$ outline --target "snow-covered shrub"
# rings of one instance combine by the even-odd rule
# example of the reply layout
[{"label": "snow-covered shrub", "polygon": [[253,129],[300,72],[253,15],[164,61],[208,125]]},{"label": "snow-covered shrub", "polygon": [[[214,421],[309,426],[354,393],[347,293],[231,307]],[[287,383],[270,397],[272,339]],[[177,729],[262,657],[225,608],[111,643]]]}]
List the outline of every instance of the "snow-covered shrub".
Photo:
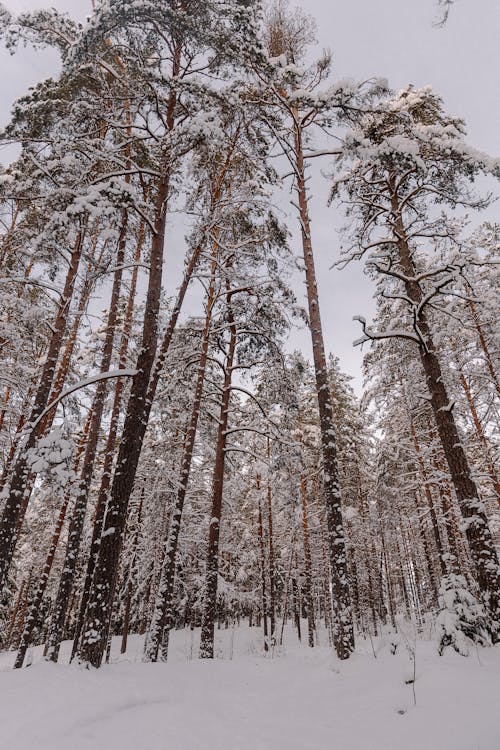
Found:
[{"label": "snow-covered shrub", "polygon": [[466,580],[462,575],[448,574],[442,578],[439,593],[439,606],[440,610],[437,620],[438,651],[441,656],[446,646],[451,646],[459,653],[464,656],[468,656],[471,644],[487,645],[491,643],[487,627],[487,617],[483,606],[468,589]]}]

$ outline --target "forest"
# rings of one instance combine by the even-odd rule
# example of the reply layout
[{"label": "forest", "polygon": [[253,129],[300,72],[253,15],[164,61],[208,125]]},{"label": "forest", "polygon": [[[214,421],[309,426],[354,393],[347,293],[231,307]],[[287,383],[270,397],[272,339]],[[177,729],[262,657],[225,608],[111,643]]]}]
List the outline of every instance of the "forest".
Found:
[{"label": "forest", "polygon": [[[500,351],[498,317],[500,222],[497,199],[500,161],[469,142],[466,124],[431,85],[394,89],[384,77],[337,78],[330,50],[318,50],[314,18],[283,0],[95,0],[84,23],[55,8],[17,13],[0,4],[0,46],[19,57],[27,49],[56,51],[60,67],[13,102],[0,138],[0,681],[8,698],[0,724],[0,747],[23,748],[297,748],[352,750],[497,750],[500,731],[494,709],[500,675]],[[352,382],[320,313],[329,300],[320,292],[315,215],[320,182],[328,190],[321,214],[329,240],[329,272],[347,280],[353,267],[366,281],[367,297],[356,318],[364,386]],[[56,724],[81,701],[101,704],[131,683],[149,711],[163,689],[177,693],[179,720],[143,716],[135,729],[130,714],[101,730],[74,729],[38,741],[17,735],[30,704]],[[318,725],[335,707],[323,700],[328,693],[352,722],[384,723],[371,702],[384,681],[399,681],[407,703],[391,705],[391,721],[407,721],[408,733],[342,738],[338,716],[324,733],[293,737],[269,707],[251,703],[262,682],[283,697],[282,711],[295,711],[291,684],[303,681],[304,720]],[[461,710],[452,691],[485,695],[466,719],[471,735],[419,735],[442,715],[449,729]],[[270,735],[231,719],[232,701],[267,719]],[[443,35],[458,6],[443,1],[435,8]],[[216,719],[207,702],[213,689],[229,713]],[[199,739],[187,730],[196,713],[206,726]],[[370,707],[356,718],[358,689]],[[421,694],[433,716],[415,715]],[[308,337],[307,348],[295,346],[297,329]],[[330,688],[339,674],[350,684]],[[155,737],[155,721],[167,721]]]}]

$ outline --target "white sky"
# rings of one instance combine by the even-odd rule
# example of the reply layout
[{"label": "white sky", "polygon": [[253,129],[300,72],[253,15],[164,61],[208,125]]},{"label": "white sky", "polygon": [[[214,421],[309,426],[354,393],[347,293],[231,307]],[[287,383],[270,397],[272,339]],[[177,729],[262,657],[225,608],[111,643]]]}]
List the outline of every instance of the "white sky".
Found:
[{"label": "white sky", "polygon": [[[316,18],[318,27],[318,48],[329,47],[333,52],[334,76],[364,79],[374,75],[387,77],[392,88],[398,89],[410,83],[416,86],[431,84],[444,98],[447,110],[466,119],[471,144],[493,155],[500,155],[500,0],[458,0],[452,9],[448,23],[443,29],[432,26],[438,12],[434,0],[302,0],[301,7]],[[352,341],[359,336],[359,326],[351,320],[354,315],[363,314],[368,318],[373,310],[372,287],[358,266],[341,272],[329,269],[337,257],[339,242],[336,229],[342,222],[335,209],[325,207],[328,185],[319,177],[313,184],[314,200],[311,208],[313,241],[315,248],[326,348],[339,356],[342,368],[354,377],[353,384],[358,391],[361,386],[361,352],[352,347]],[[53,53],[21,49],[13,58],[0,49],[0,124],[6,121],[12,101],[25,92],[28,86],[54,72],[57,58]],[[13,12],[49,6],[67,11],[82,20],[90,9],[90,0],[4,0],[4,4]],[[301,349],[309,356],[309,332],[297,331],[292,334],[290,345]],[[167,266],[172,282],[167,282],[169,292],[176,286],[181,260],[174,260],[170,269],[167,241]],[[500,210],[497,206],[489,217],[500,221]],[[294,234],[293,242],[297,243],[299,234]]]}]

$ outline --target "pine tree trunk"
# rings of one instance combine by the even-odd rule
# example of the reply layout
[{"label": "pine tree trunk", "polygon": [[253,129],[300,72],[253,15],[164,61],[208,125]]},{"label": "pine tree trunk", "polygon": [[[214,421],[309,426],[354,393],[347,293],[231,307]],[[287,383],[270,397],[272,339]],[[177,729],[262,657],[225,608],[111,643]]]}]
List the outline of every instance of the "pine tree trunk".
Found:
[{"label": "pine tree trunk", "polygon": [[0,433],[3,428],[6,412],[7,414],[7,408],[10,398],[12,389],[10,385],[7,385],[5,389],[4,394],[2,405],[2,409],[0,413]]},{"label": "pine tree trunk", "polygon": [[[423,458],[412,418],[410,417],[410,431],[415,450],[420,471],[422,478],[425,495],[430,515],[432,528],[435,542],[440,569],[442,577],[448,573],[447,569],[446,554],[442,544],[437,516],[435,511],[434,502],[431,491]],[[432,582],[436,590],[436,583],[434,579]]]},{"label": "pine tree trunk", "polygon": [[[484,448],[484,454],[486,466],[498,504],[500,505],[500,480],[497,473],[496,468],[492,460],[490,447],[482,426],[471,392],[469,385],[465,377],[457,358],[457,365],[459,373],[459,381],[465,394],[478,440]],[[452,343],[453,350],[455,348]]]},{"label": "pine tree trunk", "polygon": [[222,509],[226,439],[226,434],[229,412],[233,363],[236,347],[236,326],[231,305],[231,293],[228,280],[226,284],[227,296],[227,315],[229,334],[229,339],[224,371],[224,378],[218,427],[212,487],[212,505],[209,526],[205,585],[205,597],[201,631],[200,658],[214,658],[214,627],[216,611],[219,547],[220,528]]},{"label": "pine tree trunk", "polygon": [[[469,558],[466,547],[467,543],[458,527],[455,505],[452,496],[451,488],[448,481],[445,480],[438,485],[441,501],[451,559],[450,564],[452,571],[457,573],[467,571],[469,579],[470,577],[470,569]],[[448,474],[444,458],[435,451],[433,455],[433,464],[437,472],[444,476]],[[429,433],[433,443],[436,439],[436,436],[432,428]]]},{"label": "pine tree trunk", "polygon": [[385,541],[385,536],[382,530],[381,533],[381,544],[382,548],[381,563],[385,572],[385,576],[388,602],[388,608],[392,627],[397,633],[397,625],[395,617],[395,608],[393,584],[391,577],[390,568],[388,561],[387,549]]},{"label": "pine tree trunk", "polygon": [[18,626],[11,635],[15,637],[11,644],[18,648],[22,635],[24,631],[30,596],[31,584],[33,576],[33,570],[31,567],[28,577],[26,586],[23,597],[20,604],[19,611],[19,619]]},{"label": "pine tree trunk", "polygon": [[[258,514],[258,536],[260,552],[261,591],[262,611],[264,642],[264,650],[267,652],[269,648],[268,635],[268,616],[267,618],[268,607],[266,581],[265,547],[264,541],[263,525],[261,504],[259,497]],[[260,490],[260,479],[258,476],[258,490]]]},{"label": "pine tree trunk", "polygon": [[[202,337],[202,343],[193,403],[190,422],[185,433],[178,490],[175,504],[170,521],[161,569],[159,586],[145,647],[144,661],[157,661],[160,644],[162,661],[166,661],[168,657],[169,634],[173,621],[173,599],[177,548],[184,503],[190,474],[208,357],[209,339],[213,309],[215,301],[215,281],[217,267],[219,227],[215,225],[213,230],[212,255],[210,282],[207,298],[207,309]],[[211,223],[213,223],[218,211],[224,183],[240,132],[239,126],[231,141],[219,173],[212,186],[211,192],[210,213]],[[152,385],[156,390],[160,370],[166,357],[170,340],[165,338],[161,350]],[[189,279],[202,252],[202,241],[193,253],[190,263]]]},{"label": "pine tree trunk", "polygon": [[398,247],[401,267],[406,278],[405,285],[407,295],[419,311],[417,318],[417,325],[422,341],[419,347],[420,358],[424,370],[431,399],[431,404],[438,433],[466,528],[466,534],[473,558],[476,572],[476,579],[486,607],[490,615],[490,629],[494,643],[499,638],[500,622],[500,568],[484,507],[473,479],[468,461],[459,436],[449,396],[447,392],[443,375],[424,309],[420,307],[423,300],[423,292],[419,283],[415,280],[416,274],[399,205],[395,184],[393,179],[391,202],[394,219],[394,234]]},{"label": "pine tree trunk", "polygon": [[294,620],[295,626],[297,630],[297,634],[299,642],[301,642],[301,628],[300,613],[298,584],[294,575],[292,578],[292,597]]},{"label": "pine tree trunk", "polygon": [[[75,657],[79,644],[89,596],[95,565],[98,553],[106,505],[110,486],[112,469],[124,390],[125,381],[118,377],[116,383],[107,439],[104,451],[103,467],[100,486],[93,521],[92,536],[80,605],[75,630],[71,659]],[[126,369],[129,345],[129,341],[132,325],[138,274],[138,265],[140,261],[145,234],[145,222],[141,220],[134,257],[134,264],[125,314],[119,354],[119,369]]]},{"label": "pine tree trunk", "polygon": [[320,313],[309,217],[301,128],[298,112],[295,118],[295,142],[296,174],[303,253],[305,269],[309,316],[320,423],[323,464],[323,479],[327,521],[330,570],[332,577],[334,624],[334,638],[336,653],[340,659],[348,659],[354,648],[354,635],[347,572],[346,548],[342,515],[335,432],[332,406]]},{"label": "pine tree trunk", "polygon": [[[97,384],[93,401],[92,414],[82,468],[71,519],[63,567],[49,630],[47,656],[49,660],[57,662],[61,639],[62,641],[70,596],[73,585],[82,538],[89,493],[92,479],[107,390],[107,380],[102,380]],[[114,274],[106,330],[101,359],[100,372],[109,372],[112,359],[123,271],[128,223],[127,211],[123,211],[122,223],[116,258],[116,270]]]},{"label": "pine tree trunk", "polygon": [[[101,664],[106,643],[105,639],[110,626],[117,572],[130,495],[132,491],[150,411],[163,361],[164,346],[162,345],[156,370],[152,371],[157,349],[157,335],[161,290],[164,242],[170,179],[170,158],[166,153],[156,198],[155,215],[155,229],[151,245],[149,282],[144,315],[142,344],[137,363],[138,374],[133,379],[118,456],[99,548],[87,610],[85,632],[78,652],[81,660],[97,667]],[[174,129],[174,112],[176,104],[176,93],[172,92],[168,105],[166,119],[169,130]],[[173,74],[177,75],[180,69],[180,45],[177,45],[174,57]],[[173,311],[167,332],[171,336],[180,310],[179,306]],[[181,305],[189,280],[184,285],[183,294],[178,296]]]},{"label": "pine tree trunk", "polygon": [[[497,395],[500,399],[500,383],[493,361],[483,330],[482,325],[473,300],[469,298],[468,302],[469,308],[471,312],[471,316],[474,322],[478,336],[485,358],[487,365],[487,367],[493,381]],[[472,288],[467,284],[468,291],[471,295],[473,292]]]},{"label": "pine tree trunk", "polygon": [[26,436],[18,457],[12,469],[9,489],[0,523],[0,589],[3,588],[17,543],[19,524],[28,502],[30,493],[28,451],[34,447],[41,432],[41,424],[37,421],[47,405],[58,357],[60,352],[65,331],[84,240],[84,230],[80,229],[72,251],[61,300],[53,326],[53,330],[34,401],[25,430]]},{"label": "pine tree trunk", "polygon": [[136,564],[137,550],[141,525],[142,513],[144,498],[144,486],[143,488],[139,505],[135,532],[133,538],[131,550],[131,559],[126,578],[127,582],[126,587],[125,608],[122,632],[122,638],[120,652],[122,654],[126,652],[130,623],[130,618],[132,599],[134,587],[132,583],[136,583]]},{"label": "pine tree trunk", "polygon": [[159,586],[152,618],[145,646],[144,661],[156,661],[161,644],[161,661],[167,661],[169,634],[173,621],[173,602],[177,549],[183,510],[190,474],[202,398],[209,347],[212,316],[215,299],[215,278],[217,263],[218,244],[216,240],[213,244],[213,253],[210,282],[207,300],[207,308],[202,338],[202,342],[191,416],[184,443],[176,502],[173,509],[166,541]]},{"label": "pine tree trunk", "polygon": [[[33,633],[40,621],[40,609],[47,586],[49,578],[69,504],[72,497],[71,492],[67,491],[63,499],[44,566],[39,580],[37,589],[31,603],[23,632],[21,638],[14,668],[22,667],[27,649],[31,644],[31,640]],[[79,462],[84,450],[92,419],[92,409],[90,409],[73,463],[75,474],[78,470]]]},{"label": "pine tree trunk", "polygon": [[267,508],[268,522],[269,544],[269,575],[270,579],[269,596],[270,635],[272,640],[275,630],[275,614],[276,610],[275,593],[275,576],[274,553],[273,523],[272,502],[272,491],[270,479],[270,441],[267,437],[267,452],[268,466],[267,489]]},{"label": "pine tree trunk", "polygon": [[130,615],[132,596],[132,585],[129,579],[127,585],[124,618],[123,625],[121,645],[120,649],[120,653],[122,654],[126,653],[128,637],[130,622]]},{"label": "pine tree trunk", "polygon": [[170,174],[166,164],[157,194],[155,230],[151,247],[149,281],[144,315],[142,341],[136,367],[137,375],[133,378],[121,441],[99,548],[87,610],[87,622],[79,652],[80,659],[96,667],[100,666],[106,649],[107,635],[111,623],[113,600],[119,559],[129,500],[132,490],[148,418],[147,396],[149,383],[157,348],[158,317],[160,302],[164,242]]},{"label": "pine tree trunk", "polygon": [[307,500],[307,490],[305,477],[300,478],[301,501],[303,520],[303,539],[304,553],[305,575],[305,589],[304,594],[308,620],[308,643],[309,647],[314,647],[314,632],[315,628],[314,619],[314,612],[312,592],[312,576],[311,555],[309,535]]},{"label": "pine tree trunk", "polygon": [[[60,361],[54,376],[52,388],[47,403],[51,403],[59,397],[64,389],[82,318],[86,311],[91,293],[95,285],[95,274],[87,271],[74,316],[73,322],[61,352]],[[87,267],[93,269],[100,264],[104,251],[104,245],[96,258],[96,252],[99,235],[99,222],[97,221],[94,226],[89,250],[85,254],[87,261]],[[57,407],[55,407],[46,413],[40,423],[39,434],[45,434],[49,431],[57,411]]]},{"label": "pine tree trunk", "polygon": [[[436,608],[438,601],[439,588],[438,581],[439,576],[436,577],[434,562],[433,557],[430,552],[426,529],[424,522],[423,514],[418,491],[416,491],[414,496],[416,513],[418,518],[420,537],[423,547],[431,593],[431,606]],[[441,560],[440,555],[437,556]]]},{"label": "pine tree trunk", "polygon": [[18,593],[10,618],[8,628],[4,638],[0,638],[0,646],[4,646],[8,650],[11,644],[12,636],[17,616],[23,601],[24,592],[26,587],[29,583],[29,576],[23,578]]},{"label": "pine tree trunk", "polygon": [[[103,545],[101,540],[107,503],[111,485],[111,498],[109,502],[113,501],[125,516],[129,498],[132,493],[138,464],[151,408],[161,373],[189,284],[200,257],[202,245],[200,244],[193,250],[183,278],[169,322],[165,331],[160,351],[146,393],[144,406],[142,397],[134,397],[134,410],[130,411],[132,392],[130,397],[112,487],[111,482],[112,448],[106,454],[110,459],[104,471],[97,505],[91,549],[93,552],[89,558],[86,580],[80,611],[78,630],[78,639],[75,639],[72,658],[78,655],[83,661],[83,643],[80,641],[92,590],[94,574],[101,549]],[[105,537],[105,545],[109,550],[110,557],[103,560],[104,567],[115,569],[116,540],[110,540]],[[117,473],[118,467],[126,465],[126,469]],[[99,610],[99,604],[95,601],[94,606]],[[116,437],[116,431],[113,437],[113,447]],[[116,411],[118,421],[119,404]],[[108,443],[111,443],[111,430]],[[117,499],[113,500],[113,492]]]},{"label": "pine tree trunk", "polygon": [[37,589],[30,605],[29,612],[25,624],[14,665],[14,669],[22,667],[27,650],[31,644],[31,640],[34,630],[39,623],[39,611],[47,585],[52,566],[69,502],[71,496],[67,493],[60,508],[58,519],[53,534],[50,547],[38,585]]}]

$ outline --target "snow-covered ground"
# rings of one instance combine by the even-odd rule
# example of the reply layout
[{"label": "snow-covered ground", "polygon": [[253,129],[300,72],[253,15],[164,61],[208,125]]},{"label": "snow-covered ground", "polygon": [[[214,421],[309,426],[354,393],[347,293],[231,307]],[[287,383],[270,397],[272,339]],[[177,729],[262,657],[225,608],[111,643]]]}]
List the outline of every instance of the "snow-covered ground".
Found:
[{"label": "snow-covered ground", "polygon": [[40,649],[35,649],[32,667],[11,672],[14,654],[0,654],[0,749],[10,750],[500,750],[500,648],[481,649],[466,659],[448,650],[440,658],[432,641],[416,641],[415,706],[412,686],[413,662],[409,654],[415,643],[409,631],[401,640],[395,656],[391,654],[389,637],[368,641],[359,640],[356,654],[347,663],[336,660],[320,635],[323,644],[313,649],[298,644],[293,632],[285,631],[284,647],[264,656],[261,650],[261,631],[245,628],[217,632],[218,659],[203,662],[196,658],[199,632],[177,631],[171,641],[171,658],[168,664],[141,664],[141,638],[131,636],[127,655],[118,659],[119,639],[114,641],[112,663],[98,671],[71,666],[42,663]]}]

